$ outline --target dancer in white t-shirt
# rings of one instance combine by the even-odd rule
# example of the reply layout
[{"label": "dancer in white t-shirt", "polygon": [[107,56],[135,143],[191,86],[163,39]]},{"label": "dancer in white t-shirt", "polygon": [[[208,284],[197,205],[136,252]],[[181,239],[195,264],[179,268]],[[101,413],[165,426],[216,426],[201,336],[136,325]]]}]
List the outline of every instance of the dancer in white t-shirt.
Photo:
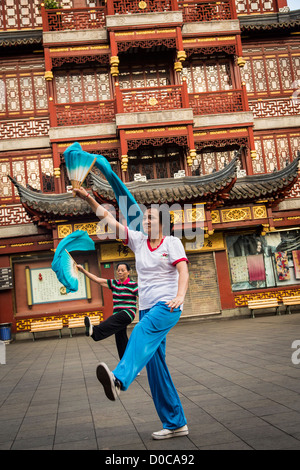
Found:
[{"label": "dancer in white t-shirt", "polygon": [[107,211],[92,198],[84,189],[74,190],[78,196],[87,201],[100,219],[104,218],[108,224],[116,233],[116,237],[124,240],[135,254],[138,277],[140,320],[133,330],[124,354],[116,368],[111,372],[105,363],[100,363],[97,368],[97,377],[102,384],[107,397],[115,401],[121,390],[126,390],[142,369],[146,366],[150,388],[155,406],[163,425],[163,429],[152,434],[153,439],[165,439],[189,434],[182,406],[165,361],[166,336],[172,327],[178,322],[188,285],[188,262],[183,245],[178,238],[171,236],[163,236],[162,223],[162,214],[157,208],[147,209],[143,219],[143,228],[145,233],[129,230],[121,224]]}]

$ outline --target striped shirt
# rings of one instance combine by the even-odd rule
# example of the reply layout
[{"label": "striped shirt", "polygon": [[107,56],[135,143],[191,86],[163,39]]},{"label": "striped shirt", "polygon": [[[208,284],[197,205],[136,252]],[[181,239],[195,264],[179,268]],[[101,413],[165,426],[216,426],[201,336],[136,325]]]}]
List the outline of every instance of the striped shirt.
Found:
[{"label": "striped shirt", "polygon": [[118,313],[116,312],[124,311],[130,316],[131,320],[134,320],[136,313],[136,307],[138,291],[138,284],[128,278],[122,283],[114,279],[108,279],[107,282],[108,288],[112,291],[113,297],[113,314]]}]

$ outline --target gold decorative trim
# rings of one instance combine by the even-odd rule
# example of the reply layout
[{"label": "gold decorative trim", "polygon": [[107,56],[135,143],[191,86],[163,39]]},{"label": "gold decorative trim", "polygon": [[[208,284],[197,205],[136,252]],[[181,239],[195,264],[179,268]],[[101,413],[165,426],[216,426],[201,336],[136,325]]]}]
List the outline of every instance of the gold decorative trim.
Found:
[{"label": "gold decorative trim", "polygon": [[246,62],[245,58],[241,57],[238,57],[237,60],[237,65],[240,67],[244,67],[246,63]]},{"label": "gold decorative trim", "polygon": [[256,219],[262,219],[267,218],[267,210],[265,206],[254,206],[252,207],[253,213],[253,218]]},{"label": "gold decorative trim", "polygon": [[186,212],[186,216],[187,222],[201,222],[205,220],[205,215],[204,206],[202,207],[196,207],[191,209],[187,209]]},{"label": "gold decorative trim", "polygon": [[271,299],[278,299],[279,302],[283,300],[283,298],[296,295],[300,295],[300,288],[296,288],[294,289],[280,290],[265,292],[261,292],[235,295],[234,299],[236,307],[240,307],[247,306],[248,301],[252,300]]},{"label": "gold decorative trim", "polygon": [[148,101],[150,106],[154,106],[158,104],[158,100],[154,97],[150,97],[149,101]]},{"label": "gold decorative trim", "polygon": [[175,211],[170,211],[170,217],[171,223],[175,224],[179,223],[183,223],[184,221],[184,212],[181,210]]},{"label": "gold decorative trim", "polygon": [[215,210],[211,211],[211,218],[213,225],[214,223],[218,223],[222,222],[220,220],[220,214],[218,210]]},{"label": "gold decorative trim", "polygon": [[89,234],[87,235],[96,235],[97,233],[97,228],[98,222],[92,222],[88,223],[84,223],[74,224],[74,231],[79,230],[85,231]]},{"label": "gold decorative trim", "polygon": [[68,225],[59,225],[58,228],[58,238],[64,238],[68,235],[72,233],[72,225],[70,224]]},{"label": "gold decorative trim", "polygon": [[45,80],[49,81],[53,80],[53,75],[52,71],[46,71],[44,75]]},{"label": "gold decorative trim", "polygon": [[176,61],[174,64],[174,68],[175,72],[181,72],[183,68],[182,62],[180,61]]},{"label": "gold decorative trim", "polygon": [[79,313],[67,314],[62,316],[58,315],[44,316],[36,318],[35,317],[23,319],[16,320],[16,331],[19,332],[30,331],[32,321],[33,322],[41,322],[53,320],[58,320],[63,319],[63,326],[66,327],[68,326],[68,320],[74,318],[79,318],[85,316],[93,317],[96,316],[100,316],[100,322],[103,321],[103,311],[92,311],[90,312]]},{"label": "gold decorative trim", "polygon": [[33,242],[30,242],[26,243],[19,243],[9,245],[12,247],[16,247],[31,246],[35,244]]},{"label": "gold decorative trim", "polygon": [[239,208],[225,209],[221,210],[222,218],[223,223],[233,222],[245,220],[250,220],[251,218],[251,212],[250,207],[245,207],[243,208]]}]

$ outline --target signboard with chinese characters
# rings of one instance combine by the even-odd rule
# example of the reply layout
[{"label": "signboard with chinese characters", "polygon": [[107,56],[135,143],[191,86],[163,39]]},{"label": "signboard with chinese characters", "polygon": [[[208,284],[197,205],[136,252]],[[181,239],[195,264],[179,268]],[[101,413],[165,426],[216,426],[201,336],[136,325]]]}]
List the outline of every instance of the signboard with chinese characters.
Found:
[{"label": "signboard with chinese characters", "polygon": [[9,267],[5,267],[7,268],[0,268],[0,290],[10,289],[13,288],[12,269]]},{"label": "signboard with chinese characters", "polygon": [[218,232],[213,234],[206,238],[199,237],[199,240],[191,241],[187,239],[183,238],[182,241],[183,244],[187,253],[200,251],[202,252],[224,250],[225,248],[224,238],[222,233]]},{"label": "signboard with chinese characters", "polygon": [[127,259],[134,259],[134,254],[129,247],[124,245],[121,241],[120,243],[105,243],[101,244],[101,260],[102,262],[111,261],[117,261]]},{"label": "signboard with chinese characters", "polygon": [[87,292],[85,278],[85,276],[79,271],[78,284],[78,291],[67,293],[65,288],[58,280],[54,271],[50,268],[35,268],[30,270],[30,278],[32,298],[32,304],[38,304],[45,303],[66,301],[82,299],[87,299]]}]

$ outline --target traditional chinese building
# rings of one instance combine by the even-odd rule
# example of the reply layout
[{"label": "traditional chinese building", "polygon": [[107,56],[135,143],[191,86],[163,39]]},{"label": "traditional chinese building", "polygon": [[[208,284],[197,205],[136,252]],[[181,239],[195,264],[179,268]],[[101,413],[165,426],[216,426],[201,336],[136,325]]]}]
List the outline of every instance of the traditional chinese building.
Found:
[{"label": "traditional chinese building", "polygon": [[[95,274],[106,278],[113,277],[116,262],[126,259],[134,267],[134,254],[120,242],[110,240],[85,202],[72,196],[63,158],[63,151],[76,140],[88,152],[104,155],[140,204],[166,203],[171,206],[176,231],[204,227],[204,244],[183,238],[189,260],[190,282],[183,317],[249,315],[247,301],[256,298],[282,298],[300,293],[300,187],[298,181],[300,55],[299,29],[300,11],[289,11],[285,0],[256,1],[244,0],[159,0],[110,0],[104,1],[76,0],[46,1],[40,4],[39,0],[3,0],[0,24],[0,182],[0,268],[9,268],[13,281],[0,284],[1,322],[11,322],[15,333],[29,331],[32,321],[61,318],[66,326],[69,317],[98,314],[103,320],[111,313],[111,293],[80,277],[78,293],[67,295],[51,270],[53,252],[61,239],[76,230],[86,230],[96,243],[96,251],[77,255],[76,260]],[[86,181],[87,188],[99,202],[117,206],[111,188],[99,171],[93,170]]]}]

